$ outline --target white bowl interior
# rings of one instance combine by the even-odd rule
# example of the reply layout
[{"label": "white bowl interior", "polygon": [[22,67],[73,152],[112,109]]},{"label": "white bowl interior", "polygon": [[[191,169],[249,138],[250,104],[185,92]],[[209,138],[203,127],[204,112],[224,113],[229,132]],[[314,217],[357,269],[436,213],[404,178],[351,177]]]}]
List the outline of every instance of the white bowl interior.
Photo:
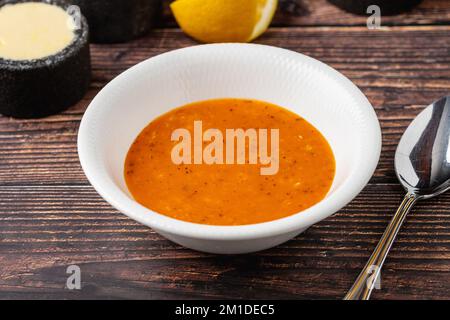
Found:
[{"label": "white bowl interior", "polygon": [[332,147],[336,160],[336,176],[329,197],[343,186],[347,179],[355,174],[362,174],[367,181],[375,167],[367,169],[363,163],[368,157],[377,164],[379,153],[379,129],[374,112],[368,101],[352,83],[336,71],[318,61],[297,53],[277,48],[254,45],[223,44],[194,47],[175,51],[150,59],[127,71],[112,82],[95,98],[86,115],[81,130],[89,142],[85,143],[86,153],[91,153],[91,166],[96,175],[112,181],[124,195],[132,199],[125,184],[123,172],[125,158],[130,145],[145,126],[154,118],[177,107],[196,101],[218,98],[246,98],[262,100],[282,106],[300,115],[320,130]]}]

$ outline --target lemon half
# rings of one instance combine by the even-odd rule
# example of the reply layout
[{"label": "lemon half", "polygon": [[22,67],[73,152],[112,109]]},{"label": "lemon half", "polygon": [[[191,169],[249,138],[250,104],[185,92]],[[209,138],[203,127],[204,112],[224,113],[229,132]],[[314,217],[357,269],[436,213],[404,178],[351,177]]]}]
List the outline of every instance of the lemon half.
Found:
[{"label": "lemon half", "polygon": [[171,8],[178,23],[184,32],[194,38],[202,42],[210,43],[221,42],[248,42],[253,40],[258,37],[267,30],[272,20],[278,4],[278,0],[176,0],[171,4]]}]

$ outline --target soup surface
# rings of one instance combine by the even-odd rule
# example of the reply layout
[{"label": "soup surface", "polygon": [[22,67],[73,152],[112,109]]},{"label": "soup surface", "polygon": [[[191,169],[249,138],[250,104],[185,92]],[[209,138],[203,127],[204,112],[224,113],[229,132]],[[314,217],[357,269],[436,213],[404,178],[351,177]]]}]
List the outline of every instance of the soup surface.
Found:
[{"label": "soup surface", "polygon": [[[128,188],[137,202],[154,211],[177,219],[196,223],[214,225],[244,225],[270,221],[292,215],[313,206],[325,197],[331,187],[335,173],[335,159],[329,144],[319,131],[301,117],[281,107],[263,101],[235,99],[221,99],[204,101],[187,105],[166,113],[150,123],[138,136],[129,150],[125,163],[125,177]],[[279,129],[279,147],[278,151],[279,167],[275,174],[267,175],[261,174],[261,168],[268,167],[267,163],[252,164],[247,151],[245,164],[239,164],[194,164],[194,147],[192,147],[191,164],[175,164],[172,157],[173,148],[182,141],[172,141],[172,133],[179,128],[187,129],[191,134],[194,141],[194,121],[202,121],[203,132],[212,128],[217,129],[224,133],[222,143],[228,144],[225,133],[227,129]],[[269,133],[267,142],[269,154],[274,141]],[[205,149],[212,141],[202,141]],[[245,145],[248,150],[250,141],[246,139]],[[238,142],[234,147],[236,158]]]}]

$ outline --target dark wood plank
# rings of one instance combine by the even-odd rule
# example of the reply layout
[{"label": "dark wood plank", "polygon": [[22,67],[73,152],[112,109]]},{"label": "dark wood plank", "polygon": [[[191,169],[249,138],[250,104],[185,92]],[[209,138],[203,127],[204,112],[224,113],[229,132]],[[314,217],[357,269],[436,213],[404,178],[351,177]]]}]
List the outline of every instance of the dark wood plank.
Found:
[{"label": "dark wood plank", "polygon": [[[359,16],[345,12],[324,0],[279,0],[279,6],[272,25],[273,27],[292,26],[362,26],[367,24],[367,17]],[[450,24],[450,2],[446,0],[424,0],[420,5],[410,12],[394,16],[386,16],[382,17],[382,25],[387,26],[428,25],[437,25]],[[164,5],[164,15],[160,25],[166,27],[177,27],[176,22],[172,15],[169,5],[173,0],[165,0]]]},{"label": "dark wood plank", "polygon": [[[367,24],[367,16],[359,16],[348,13],[330,4],[325,0],[280,0],[281,4],[273,22],[275,26],[358,26],[362,26]],[[410,12],[393,16],[382,16],[382,26],[433,25],[440,25],[444,24],[448,25],[450,22],[450,3],[446,0],[424,0],[421,4]],[[289,3],[283,7],[283,2]],[[298,5],[288,5],[292,2]]]},{"label": "dark wood plank", "polygon": [[[271,250],[251,255],[220,257],[190,251],[164,240],[149,229],[128,219],[111,208],[89,186],[38,186],[0,187],[0,285],[0,298],[13,298],[38,296],[48,298],[307,298],[341,298],[371,252],[402,196],[403,190],[397,185],[376,185],[372,184],[349,206],[337,214],[316,225],[294,240]],[[390,255],[383,273],[382,291],[375,293],[375,298],[450,298],[450,213],[448,207],[450,195],[446,194],[436,200],[419,204],[403,229]],[[67,265],[76,264],[81,267],[84,287],[80,292],[72,292],[64,289]]]},{"label": "dark wood plank", "polygon": [[[282,47],[301,52],[326,62],[345,74],[361,88],[375,107],[383,129],[384,143],[382,158],[378,169],[373,181],[395,183],[392,166],[394,150],[402,133],[413,118],[427,104],[443,95],[448,93],[450,85],[450,27],[395,27],[387,31],[369,31],[362,27],[342,28],[274,28],[257,42]],[[185,37],[179,30],[156,30],[146,38],[127,44],[103,46],[92,46],[94,80],[92,89],[81,102],[62,114],[39,120],[14,120],[4,117],[0,118],[0,185],[35,184],[88,184],[80,168],[76,147],[76,137],[80,120],[85,109],[93,97],[104,84],[129,67],[145,59],[166,51],[195,44],[195,42]]]},{"label": "dark wood plank", "polygon": [[[0,298],[341,298],[364,264],[401,199],[403,191],[396,181],[392,165],[395,146],[409,122],[431,101],[450,91],[450,26],[393,27],[383,31],[370,31],[362,27],[319,27],[273,28],[257,42],[292,49],[312,56],[332,65],[353,80],[364,92],[375,107],[383,129],[383,155],[376,173],[370,184],[358,198],[334,216],[316,225],[299,237],[279,247],[256,254],[242,256],[220,257],[194,252],[170,243],[147,228],[123,216],[102,200],[88,184],[79,166],[76,148],[76,136],[80,119],[89,102],[103,85],[125,69],[151,56],[177,48],[196,44],[176,29],[155,30],[145,38],[127,44],[92,46],[94,82],[91,89],[83,101],[62,114],[39,120],[14,120],[0,116]],[[450,299],[450,223],[449,194],[437,199],[419,204],[408,220],[390,255],[383,273],[382,290],[375,293],[373,298]],[[64,290],[66,266],[78,264],[82,269],[84,289],[77,292]]]}]

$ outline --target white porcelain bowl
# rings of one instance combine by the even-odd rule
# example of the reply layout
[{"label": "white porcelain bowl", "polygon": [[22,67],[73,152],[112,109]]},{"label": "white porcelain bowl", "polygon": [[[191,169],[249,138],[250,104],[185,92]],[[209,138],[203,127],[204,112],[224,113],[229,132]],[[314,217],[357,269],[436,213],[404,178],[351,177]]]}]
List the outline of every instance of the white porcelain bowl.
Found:
[{"label": "white porcelain bowl", "polygon": [[[379,160],[381,145],[381,134],[379,124],[373,108],[361,91],[341,74],[321,62],[301,54],[279,48],[252,44],[215,44],[198,46],[172,51],[147,60],[133,67],[119,76],[106,86],[94,99],[85,114],[80,127],[78,139],[78,150],[81,163],[87,177],[99,194],[113,206],[131,218],[153,229],[165,237],[179,244],[196,250],[214,253],[229,254],[254,252],[276,246],[296,236],[312,225],[328,217],[350,202],[367,184],[373,173]],[[300,115],[319,129],[329,142],[334,152],[337,166],[335,179],[331,190],[325,199],[316,205],[300,213],[281,219],[265,223],[242,226],[209,226],[180,221],[154,212],[135,202],[127,189],[124,179],[124,160],[131,144],[144,127],[158,116],[176,107],[189,103],[214,98],[248,98],[262,100],[282,106]]]}]

